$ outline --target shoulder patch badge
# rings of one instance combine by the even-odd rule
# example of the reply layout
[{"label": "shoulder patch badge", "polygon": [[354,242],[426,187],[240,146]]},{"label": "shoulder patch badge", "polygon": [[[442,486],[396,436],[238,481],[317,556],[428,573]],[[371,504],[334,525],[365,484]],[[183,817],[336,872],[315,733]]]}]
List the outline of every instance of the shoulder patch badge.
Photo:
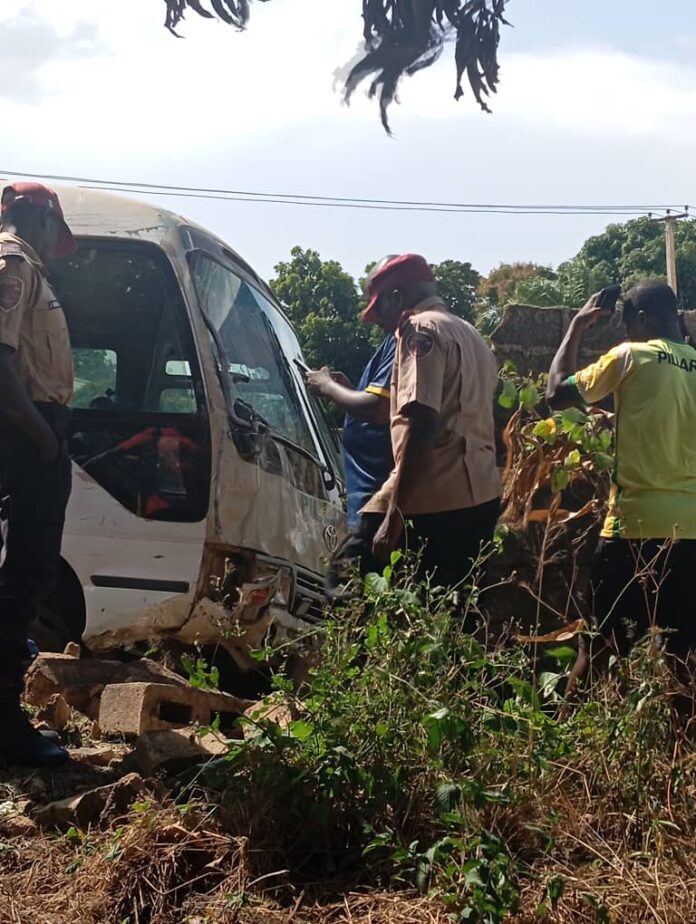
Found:
[{"label": "shoulder patch badge", "polygon": [[422,358],[426,356],[433,350],[434,344],[434,337],[429,333],[422,330],[416,330],[409,334],[406,343],[409,353],[416,358]]},{"label": "shoulder patch badge", "polygon": [[3,312],[8,313],[14,310],[20,305],[24,290],[24,285],[23,281],[20,277],[12,275],[0,276],[0,308]]}]

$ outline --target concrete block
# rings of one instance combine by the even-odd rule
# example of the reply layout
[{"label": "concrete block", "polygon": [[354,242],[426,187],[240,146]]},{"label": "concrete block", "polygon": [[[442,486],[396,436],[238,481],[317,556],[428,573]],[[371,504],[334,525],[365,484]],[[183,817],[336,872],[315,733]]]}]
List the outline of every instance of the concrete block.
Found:
[{"label": "concrete block", "polygon": [[68,723],[71,717],[71,708],[61,694],[54,694],[45,705],[40,708],[37,717],[39,727],[44,727],[58,731],[62,731]]},{"label": "concrete block", "polygon": [[108,767],[116,764],[123,760],[129,752],[127,745],[111,744],[102,744],[98,746],[76,748],[70,750],[70,756],[72,761],[96,767]]},{"label": "concrete block", "polygon": [[86,791],[78,795],[54,802],[42,807],[35,812],[34,819],[40,827],[53,827],[65,830],[72,826],[84,830],[101,822],[125,814],[136,799],[152,796],[151,789],[143,778],[135,773],[131,773],[112,784]]},{"label": "concrete block", "polygon": [[135,759],[138,769],[146,776],[151,776],[159,772],[177,773],[189,767],[226,754],[228,750],[227,742],[218,735],[210,734],[203,736],[196,735],[190,728],[146,732],[138,737],[135,749]]},{"label": "concrete block", "polygon": [[104,686],[110,684],[141,682],[187,686],[184,679],[153,661],[144,658],[130,663],[90,658],[80,659],[65,654],[41,653],[28,669],[25,680],[25,699],[29,704],[39,707],[45,706],[55,694],[61,694],[68,705],[78,709],[94,719],[98,713],[98,698]]},{"label": "concrete block", "polygon": [[244,715],[249,721],[243,723],[243,733],[245,738],[253,738],[260,733],[257,723],[271,722],[277,725],[281,730],[285,731],[293,721],[300,717],[300,710],[292,708],[290,704],[274,694],[261,701],[255,703],[245,711]]},{"label": "concrete block", "polygon": [[218,713],[220,717],[220,729],[229,737],[240,734],[237,719],[250,704],[228,694],[157,683],[126,683],[106,686],[102,694],[99,715],[99,725],[102,735],[120,735],[135,737],[149,731],[158,731],[188,726],[193,724],[210,725]]}]

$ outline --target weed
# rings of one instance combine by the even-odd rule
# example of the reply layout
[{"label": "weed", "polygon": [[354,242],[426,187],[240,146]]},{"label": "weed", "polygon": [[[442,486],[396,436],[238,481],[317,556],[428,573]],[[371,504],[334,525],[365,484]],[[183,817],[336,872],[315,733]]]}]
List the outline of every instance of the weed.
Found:
[{"label": "weed", "polygon": [[[448,595],[412,588],[404,562],[394,562],[384,573],[367,578],[363,598],[326,621],[320,662],[313,668],[309,695],[299,702],[287,677],[277,674],[275,702],[284,702],[294,719],[282,727],[260,713],[247,740],[231,742],[228,756],[209,765],[202,776],[231,833],[246,836],[260,876],[282,866],[297,883],[329,877],[382,888],[392,883],[413,887],[445,904],[452,920],[496,924],[515,914],[525,889],[538,888],[537,906],[555,913],[566,901],[591,902],[597,920],[611,920],[609,899],[572,881],[567,867],[585,856],[601,870],[616,862],[616,852],[651,858],[684,830],[672,828],[674,812],[688,818],[694,797],[693,779],[674,763],[675,729],[668,695],[669,673],[649,645],[639,646],[600,693],[571,711],[559,710],[560,690],[575,652],[567,644],[551,647],[546,660],[557,665],[537,676],[533,657],[518,646],[488,650],[463,629],[463,621],[452,614]],[[478,596],[475,585],[467,593],[470,608]]]},{"label": "weed", "polygon": [[214,666],[210,667],[205,659],[199,656],[194,659],[191,655],[184,653],[181,657],[181,665],[187,676],[190,686],[197,689],[215,691],[219,689],[219,669]]}]

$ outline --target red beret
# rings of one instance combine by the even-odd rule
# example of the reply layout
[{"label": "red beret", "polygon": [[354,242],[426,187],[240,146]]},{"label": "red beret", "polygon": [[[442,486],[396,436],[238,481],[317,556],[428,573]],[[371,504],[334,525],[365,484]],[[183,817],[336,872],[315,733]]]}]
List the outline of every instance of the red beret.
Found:
[{"label": "red beret", "polygon": [[380,296],[413,284],[435,281],[431,268],[423,256],[412,254],[403,254],[390,260],[373,275],[369,278],[368,287],[369,303],[362,313],[361,318],[364,323],[371,323],[376,320],[375,309]]},{"label": "red beret", "polygon": [[61,223],[61,229],[54,253],[55,257],[67,256],[73,253],[77,248],[72,234],[65,220],[58,196],[55,191],[44,185],[36,182],[17,182],[7,186],[3,191],[1,202],[1,212],[5,213],[13,204],[22,202],[46,209],[54,213]]}]

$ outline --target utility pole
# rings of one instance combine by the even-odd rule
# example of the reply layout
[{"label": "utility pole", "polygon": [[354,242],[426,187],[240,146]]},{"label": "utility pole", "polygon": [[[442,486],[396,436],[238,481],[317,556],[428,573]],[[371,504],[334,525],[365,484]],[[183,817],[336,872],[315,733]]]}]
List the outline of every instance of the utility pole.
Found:
[{"label": "utility pole", "polygon": [[689,217],[688,211],[678,214],[672,214],[671,210],[667,210],[666,215],[655,220],[659,222],[664,222],[665,230],[666,263],[668,284],[669,284],[676,296],[678,296],[678,288],[675,241],[675,227],[676,223],[679,219]]}]

